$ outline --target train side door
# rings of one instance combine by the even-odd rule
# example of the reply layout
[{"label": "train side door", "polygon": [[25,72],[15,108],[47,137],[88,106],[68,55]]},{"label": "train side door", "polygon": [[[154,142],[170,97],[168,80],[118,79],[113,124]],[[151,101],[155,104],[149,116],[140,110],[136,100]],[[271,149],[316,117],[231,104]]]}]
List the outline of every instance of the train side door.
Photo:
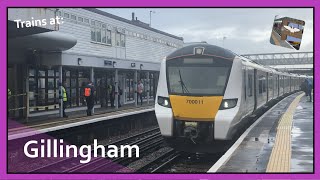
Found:
[{"label": "train side door", "polygon": [[243,74],[243,93],[242,95],[243,107],[244,105],[243,110],[246,112],[243,114],[247,114],[249,111],[248,107],[247,94],[247,70],[246,66],[243,66],[243,70],[242,68]]},{"label": "train side door", "polygon": [[257,108],[257,71],[258,70],[254,69],[254,84],[253,82],[254,86],[254,110],[258,109]]},{"label": "train side door", "polygon": [[270,101],[269,100],[269,73],[266,73],[266,85],[265,89],[266,87],[267,98],[266,102]]}]

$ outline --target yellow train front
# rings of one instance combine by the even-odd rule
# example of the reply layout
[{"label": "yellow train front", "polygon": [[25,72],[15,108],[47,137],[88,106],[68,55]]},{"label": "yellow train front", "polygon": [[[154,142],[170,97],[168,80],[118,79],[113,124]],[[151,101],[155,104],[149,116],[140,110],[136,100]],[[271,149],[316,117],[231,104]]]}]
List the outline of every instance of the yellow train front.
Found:
[{"label": "yellow train front", "polygon": [[161,64],[155,107],[155,111],[158,123],[162,134],[171,145],[180,150],[194,152],[216,152],[226,150],[235,138],[242,126],[246,124],[245,119],[251,114],[259,110],[270,101],[286,96],[298,90],[302,82],[309,77],[278,71],[272,68],[263,66],[223,48],[204,43],[187,46],[179,49],[172,53],[163,60]]},{"label": "yellow train front", "polygon": [[241,98],[242,81],[241,72],[241,60],[234,62],[236,55],[229,51],[219,47],[202,43],[204,44],[197,44],[184,47],[172,53],[164,59],[161,65],[155,108],[157,120],[162,134],[171,145],[178,149],[186,151],[205,152],[209,150],[210,152],[223,150],[226,140],[230,140],[234,132],[232,130],[234,123],[238,122],[239,101]]}]

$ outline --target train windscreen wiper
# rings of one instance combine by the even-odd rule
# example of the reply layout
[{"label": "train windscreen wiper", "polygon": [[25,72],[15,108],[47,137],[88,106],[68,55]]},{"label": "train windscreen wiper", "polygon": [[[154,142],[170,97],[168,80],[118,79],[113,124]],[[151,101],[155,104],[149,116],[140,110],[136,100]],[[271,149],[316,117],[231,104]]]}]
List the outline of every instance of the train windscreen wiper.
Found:
[{"label": "train windscreen wiper", "polygon": [[180,70],[179,68],[179,72],[180,82],[179,80],[182,90],[183,95],[185,92],[188,93],[189,93],[189,92],[186,86],[185,87],[185,83],[183,82]]}]

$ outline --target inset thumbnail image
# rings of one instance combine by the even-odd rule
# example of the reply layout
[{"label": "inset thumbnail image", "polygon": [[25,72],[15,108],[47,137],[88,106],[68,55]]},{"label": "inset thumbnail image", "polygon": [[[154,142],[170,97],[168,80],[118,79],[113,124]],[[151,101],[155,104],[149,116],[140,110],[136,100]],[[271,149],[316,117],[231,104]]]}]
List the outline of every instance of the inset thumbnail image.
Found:
[{"label": "inset thumbnail image", "polygon": [[270,43],[276,45],[288,48],[293,49],[299,50],[301,45],[302,37],[304,31],[304,27],[305,23],[304,21],[288,17],[283,17],[275,16],[274,22],[270,39]]}]

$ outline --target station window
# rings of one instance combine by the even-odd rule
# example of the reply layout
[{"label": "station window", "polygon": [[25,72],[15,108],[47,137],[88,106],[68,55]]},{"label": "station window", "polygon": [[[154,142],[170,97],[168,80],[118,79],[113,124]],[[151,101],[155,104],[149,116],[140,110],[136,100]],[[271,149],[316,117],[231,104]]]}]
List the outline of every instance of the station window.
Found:
[{"label": "station window", "polygon": [[102,30],[102,42],[101,40],[102,43],[111,44],[111,31],[109,30],[104,30],[106,29]]},{"label": "station window", "polygon": [[102,32],[101,28],[95,28],[96,32],[96,40],[97,42],[101,42],[101,30]]},{"label": "station window", "polygon": [[120,46],[120,43],[121,39],[120,41],[121,35],[120,33],[116,33],[116,46]]},{"label": "station window", "polygon": [[107,29],[105,28],[107,28],[106,24],[102,24],[101,22],[91,20],[91,41],[97,42],[105,44],[111,45],[111,31]]},{"label": "station window", "polygon": [[59,102],[58,95],[58,81],[59,73],[57,73],[57,70],[52,69],[48,69],[45,67],[30,67],[29,70],[29,83],[28,81],[29,89],[29,98],[30,112],[40,111],[52,109],[55,109],[59,107],[58,100]]},{"label": "station window", "polygon": [[83,18],[82,17],[78,17],[78,21],[81,22],[83,22]]},{"label": "station window", "polygon": [[121,34],[120,38],[121,42],[120,43],[121,47],[125,47],[125,35],[123,34]]},{"label": "station window", "polygon": [[85,18],[84,21],[84,22],[89,24],[89,19]]},{"label": "station window", "polygon": [[57,16],[60,16],[61,18],[61,11],[57,11]]},{"label": "station window", "polygon": [[64,17],[67,18],[71,17],[70,16],[68,13],[64,13]]},{"label": "station window", "polygon": [[96,41],[96,34],[95,27],[91,27],[91,41]]},{"label": "station window", "polygon": [[76,16],[75,15],[71,15],[71,19],[74,20],[76,20]]}]

